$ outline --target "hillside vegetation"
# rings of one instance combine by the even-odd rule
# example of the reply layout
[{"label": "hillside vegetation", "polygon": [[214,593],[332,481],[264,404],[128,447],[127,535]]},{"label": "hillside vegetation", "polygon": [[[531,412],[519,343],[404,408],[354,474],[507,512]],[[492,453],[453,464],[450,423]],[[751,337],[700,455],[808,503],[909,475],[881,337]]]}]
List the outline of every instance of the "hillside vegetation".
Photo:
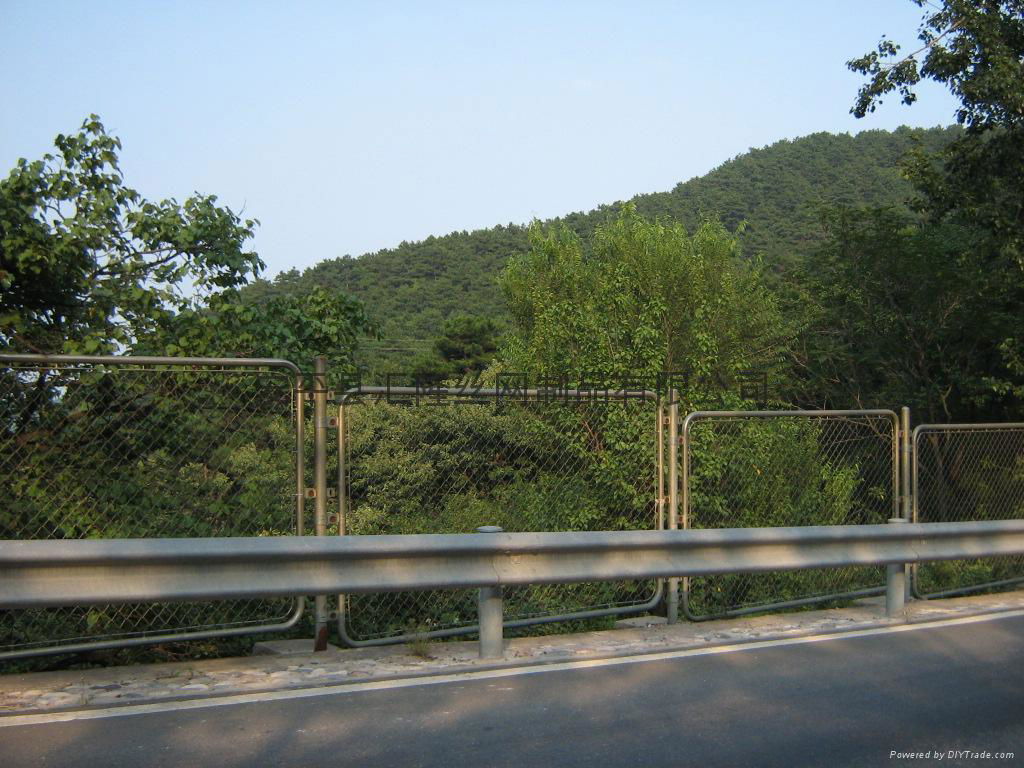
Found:
[{"label": "hillside vegetation", "polygon": [[[670,191],[639,195],[631,199],[640,215],[675,219],[692,232],[702,216],[716,216],[731,230],[745,223],[739,236],[744,256],[763,256],[768,266],[781,267],[800,255],[808,253],[825,238],[819,222],[821,205],[901,206],[913,191],[898,170],[900,158],[918,142],[929,152],[939,149],[958,135],[956,127],[921,130],[902,128],[894,132],[868,131],[853,136],[818,133],[794,140],[785,140],[735,157],[704,176],[680,183]],[[496,278],[511,256],[528,251],[527,226],[510,224],[469,232],[456,232],[362,255],[326,260],[300,273],[295,270],[278,275],[272,282],[259,281],[246,290],[250,298],[305,291],[315,286],[347,292],[364,303],[372,319],[379,324],[384,346],[406,356],[417,340],[435,339],[445,319],[454,314],[467,313],[505,319],[508,313]],[[613,218],[623,205],[618,201],[586,213],[572,213],[558,219],[588,242],[596,226]]]}]

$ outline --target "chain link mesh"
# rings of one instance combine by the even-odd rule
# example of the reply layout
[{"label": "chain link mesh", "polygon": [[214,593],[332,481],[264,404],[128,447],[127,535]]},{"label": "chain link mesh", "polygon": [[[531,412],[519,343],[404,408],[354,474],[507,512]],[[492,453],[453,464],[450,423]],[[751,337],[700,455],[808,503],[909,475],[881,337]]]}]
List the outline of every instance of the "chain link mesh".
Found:
[{"label": "chain link mesh", "polygon": [[[691,414],[683,450],[688,452],[688,497],[681,511],[684,528],[762,527],[885,523],[894,514],[897,489],[896,446],[896,416],[890,412],[843,415],[810,412],[782,413]],[[768,609],[791,603],[815,602],[877,589],[885,584],[884,569],[876,567],[851,567],[689,578],[684,584],[684,607],[689,618],[699,619]]]},{"label": "chain link mesh", "polygon": [[[915,519],[921,522],[949,522],[1015,519],[1024,518],[1024,424],[962,426],[922,425],[914,432]],[[924,563],[916,568],[914,590],[925,597],[991,588],[1024,580],[1024,556],[1005,556],[992,558]]]},{"label": "chain link mesh", "polygon": [[[5,490],[0,525],[0,539],[77,539],[96,538],[252,536],[292,534],[295,529],[295,378],[284,369],[119,365],[5,365],[0,371],[0,482]],[[197,603],[129,604],[0,611],[0,656],[13,656],[62,648],[170,634],[209,633],[279,624],[292,613],[293,600],[267,599]]]},{"label": "chain link mesh", "polygon": [[[658,405],[645,399],[587,399],[568,402],[518,401],[468,401],[450,397],[399,404],[380,399],[345,406],[346,534],[472,533],[481,525],[499,525],[506,531],[648,530],[659,525],[659,452],[656,438]],[[344,608],[348,638],[357,642],[473,627],[477,620],[476,592],[467,589],[346,596]],[[505,621],[547,620],[584,610],[605,610],[642,605],[655,595],[655,583],[649,581],[515,587],[505,589]]]}]

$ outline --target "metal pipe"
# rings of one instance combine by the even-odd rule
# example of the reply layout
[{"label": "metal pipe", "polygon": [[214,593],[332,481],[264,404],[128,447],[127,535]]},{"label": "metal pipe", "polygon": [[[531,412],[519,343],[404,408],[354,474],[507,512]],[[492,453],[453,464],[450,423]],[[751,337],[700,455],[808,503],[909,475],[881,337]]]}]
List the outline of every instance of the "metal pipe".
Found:
[{"label": "metal pipe", "polygon": [[41,365],[58,367],[64,365],[87,364],[91,365],[130,366],[164,365],[178,366],[221,367],[237,367],[250,368],[254,367],[285,368],[297,376],[302,374],[297,365],[287,360],[272,358],[219,358],[156,356],[78,355],[16,354],[0,354],[0,363]]},{"label": "metal pipe", "polygon": [[[338,407],[336,424],[338,460],[337,475],[337,536],[347,536],[347,512],[348,490],[346,453],[347,449],[345,413],[346,409],[346,404],[343,397]],[[347,597],[343,594],[337,594],[337,616],[336,623],[339,639],[344,643],[347,636],[346,628]]]},{"label": "metal pipe", "polygon": [[[678,530],[678,505],[679,487],[678,464],[678,416],[679,412],[678,395],[674,392],[670,395],[672,399],[669,408],[669,497],[668,530]],[[679,605],[679,578],[674,576],[668,579],[667,588],[667,601],[666,620],[668,624],[674,624],[678,622]]]},{"label": "metal pipe", "polygon": [[[326,502],[327,504],[326,459],[327,406],[326,357],[318,356],[314,363],[314,442],[315,536],[320,537],[326,536],[327,517]],[[315,626],[314,651],[325,651],[328,645],[327,596],[321,593],[315,595]]]},{"label": "metal pipe", "polygon": [[24,647],[17,650],[0,652],[0,660],[9,660],[49,655],[79,653],[109,649],[166,643],[173,643],[285,631],[295,626],[304,612],[304,600],[296,599],[292,604],[292,611],[283,621],[271,624],[254,624],[245,626],[177,633],[159,633],[97,641],[91,641],[59,644],[43,647]]},{"label": "metal pipe", "polygon": [[[480,587],[478,595],[479,651],[480,658],[485,659],[503,658],[504,653],[503,630],[503,591],[500,585]],[[481,526],[476,529],[478,533],[489,534],[502,533],[503,529],[498,526]]]},{"label": "metal pipe", "polygon": [[905,564],[888,564],[887,569],[886,600],[886,615],[890,618],[905,619],[905,599],[906,591]]},{"label": "metal pipe", "polygon": [[[907,589],[906,578],[906,563],[888,563],[886,570],[887,574],[886,589],[886,615],[890,618],[904,619],[906,614],[905,606]],[[901,517],[890,518],[888,524],[910,525],[907,520]]]},{"label": "metal pipe", "polygon": [[657,480],[657,492],[656,529],[661,530],[665,528],[666,503],[665,450],[665,424],[666,416],[664,406],[660,401],[655,411],[656,424]]},{"label": "metal pipe", "polygon": [[[475,388],[471,390],[451,388],[440,386],[430,388],[430,396],[449,396],[471,400],[475,398],[491,400],[503,398],[514,401],[520,397],[544,399],[549,402],[579,402],[594,399],[594,390],[558,390],[558,398],[551,397],[551,390],[530,388],[519,390],[519,394],[512,396],[507,390],[496,388]],[[351,400],[360,395],[408,395],[426,397],[425,389],[417,387],[368,385],[347,389],[343,397]],[[632,399],[644,400],[653,402],[658,400],[658,393],[650,390],[607,390],[607,396],[623,400]]]},{"label": "metal pipe", "polygon": [[853,590],[847,592],[813,596],[784,601],[775,602],[768,605],[752,605],[747,607],[732,609],[712,614],[698,614],[691,612],[684,592],[683,615],[690,621],[699,622],[759,614],[774,613],[780,611],[838,601],[852,600],[883,595],[886,590],[885,586],[879,586]]},{"label": "metal pipe", "polygon": [[900,409],[900,458],[901,504],[899,517],[910,523],[912,515],[911,494],[911,449],[910,409],[905,406]]},{"label": "metal pipe", "polygon": [[300,373],[296,378],[295,432],[296,440],[296,465],[295,469],[296,483],[296,535],[301,537],[305,535],[305,448],[305,404],[306,392],[303,378]]},{"label": "metal pipe", "polygon": [[[904,405],[900,410],[900,455],[899,459],[900,483],[900,508],[898,516],[906,522],[910,522],[912,514],[911,491],[911,476],[912,450],[910,420],[910,409]],[[912,598],[911,592],[913,580],[916,576],[916,565],[906,564],[902,578],[904,586],[904,602]],[[887,576],[887,590],[893,579]]]},{"label": "metal pipe", "polygon": [[[664,580],[659,580],[653,595],[644,603],[583,610],[564,614],[554,614],[520,618],[502,621],[504,629],[511,629],[567,621],[582,621],[594,619],[647,613],[662,605],[664,594]],[[455,637],[475,634],[479,633],[479,625],[467,625],[423,632],[357,639],[350,636],[343,624],[339,623],[339,637],[344,644],[351,647],[375,647],[407,642],[417,639],[435,639]]]}]

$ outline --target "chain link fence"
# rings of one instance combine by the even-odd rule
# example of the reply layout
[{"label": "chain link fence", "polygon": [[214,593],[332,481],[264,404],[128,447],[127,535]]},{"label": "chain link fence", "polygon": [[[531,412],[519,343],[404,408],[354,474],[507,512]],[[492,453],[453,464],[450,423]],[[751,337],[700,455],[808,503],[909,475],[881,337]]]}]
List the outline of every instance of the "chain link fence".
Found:
[{"label": "chain link fence", "polygon": [[[927,523],[1016,519],[1024,518],[1024,423],[994,424],[920,425],[913,432],[913,480],[914,520]],[[1024,555],[993,558],[926,563],[915,567],[913,583],[915,595],[919,597],[949,596],[973,591],[1018,585],[1024,581]]]},{"label": "chain link fence", "polygon": [[[390,392],[348,401],[339,409],[339,532],[348,535],[444,533],[472,533],[481,525],[497,525],[508,531],[638,530],[661,527],[665,496],[663,426],[658,402],[650,398],[573,392],[550,400],[532,391],[513,398],[494,390],[467,397],[445,390],[426,397]],[[476,591],[435,591],[341,596],[339,629],[343,640],[352,645],[399,642],[412,636],[440,637],[476,632]],[[651,581],[517,587],[504,590],[506,627],[649,610],[660,601],[661,588]]]},{"label": "chain link fence", "polygon": [[[898,488],[898,418],[891,410],[870,411],[806,411],[696,412],[689,414],[682,424],[682,495],[680,515],[683,528],[772,527],[814,525],[854,525],[883,523],[897,514]],[[683,613],[693,621],[883,593],[886,579],[883,567],[852,567],[757,574],[739,574],[683,579],[682,591]]]},{"label": "chain link fence", "polygon": [[[300,382],[296,367],[279,361],[217,361],[146,358],[53,358],[37,361],[0,356],[0,483],[5,490],[0,518],[0,539],[269,536],[296,533],[298,469],[301,465],[301,429],[297,440]],[[0,658],[247,633],[288,628],[298,620],[302,606],[291,599],[269,599],[202,603],[138,604],[0,611]]]}]

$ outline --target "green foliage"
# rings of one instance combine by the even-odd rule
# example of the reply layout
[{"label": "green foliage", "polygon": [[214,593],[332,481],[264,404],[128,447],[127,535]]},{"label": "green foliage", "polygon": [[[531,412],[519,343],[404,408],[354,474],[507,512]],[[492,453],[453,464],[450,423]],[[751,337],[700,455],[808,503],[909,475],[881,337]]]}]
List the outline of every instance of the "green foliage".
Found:
[{"label": "green foliage", "polygon": [[848,63],[849,68],[868,77],[851,111],[859,117],[873,110],[886,94],[897,90],[907,105],[917,100],[913,88],[924,78],[944,84],[961,103],[955,118],[968,130],[935,158],[922,151],[908,166],[909,175],[923,196],[919,206],[935,219],[952,218],[976,227],[995,243],[1003,256],[1017,259],[1024,267],[1024,200],[1020,194],[1020,181],[1024,176],[1024,4],[1019,0],[944,0],[936,4],[913,0],[924,12],[918,35],[924,47],[900,59],[898,46],[884,38],[876,50]]},{"label": "green foliage", "polygon": [[918,34],[923,48],[899,59],[899,46],[883,36],[876,50],[849,62],[848,68],[869,77],[868,82],[861,88],[851,112],[859,118],[873,111],[887,93],[898,91],[905,105],[917,101],[913,88],[924,78],[945,84],[962,104],[956,115],[958,122],[973,129],[1024,122],[1024,64],[1024,3],[1019,0],[940,0],[938,5],[922,0],[911,0],[925,11]]},{"label": "green foliage", "polygon": [[756,264],[739,259],[737,238],[716,222],[705,220],[691,236],[681,224],[644,219],[630,204],[611,222],[597,229],[588,253],[577,235],[562,225],[546,229],[538,223],[531,231],[531,252],[512,261],[500,278],[514,323],[502,357],[512,368],[546,376],[581,373],[614,385],[635,376],[652,383],[661,371],[682,371],[712,387],[728,388],[739,370],[754,368],[778,373],[790,333]]},{"label": "green foliage", "polygon": [[[382,403],[367,403],[352,407],[349,419],[352,506],[347,529],[356,534],[432,532],[471,532],[481,525],[499,525],[508,530],[580,530],[646,527],[653,468],[650,416],[637,418],[636,412],[616,407],[599,412],[568,409],[565,415],[556,408],[495,407],[478,405],[405,406]],[[594,450],[596,431],[600,427],[600,449]]]},{"label": "green foliage", "polygon": [[[351,405],[347,412],[351,504],[347,515],[347,532],[358,534],[469,533],[482,525],[498,525],[509,531],[566,530],[623,530],[652,528],[655,521],[655,447],[652,410],[638,405],[579,403],[569,406],[542,403],[491,405],[476,404],[410,405],[368,402]],[[475,622],[474,596],[469,590],[449,593],[350,596],[350,623],[358,637],[378,636],[405,631],[410,627],[435,629]],[[586,607],[644,599],[649,593],[649,584],[586,585],[510,589],[506,594],[506,616],[514,617],[569,612]]]},{"label": "green foliage", "polygon": [[316,356],[326,355],[332,376],[355,371],[353,359],[361,334],[372,335],[377,331],[360,303],[345,295],[315,286],[306,293],[271,297],[257,304],[242,301],[236,292],[225,292],[211,298],[204,307],[187,309],[164,319],[155,330],[136,345],[135,352],[176,356],[247,357],[288,358],[307,370]]},{"label": "green foliage", "polygon": [[[8,368],[0,372],[0,481],[5,489],[4,514],[0,516],[0,539],[99,539],[143,537],[198,537],[252,535],[286,535],[294,531],[295,495],[294,438],[291,377],[279,371],[243,373],[197,368],[69,367],[43,370]],[[0,612],[0,648],[80,638],[106,638],[185,627],[220,626],[279,620],[290,610],[287,599],[191,604],[96,606],[86,611],[70,608]]]},{"label": "green foliage", "polygon": [[[707,175],[678,184],[672,191],[639,195],[632,200],[641,216],[679,221],[691,232],[698,230],[704,217],[718,217],[729,230],[738,230],[739,247],[747,257],[763,256],[765,264],[773,271],[812,251],[823,240],[818,223],[820,205],[835,202],[851,205],[900,205],[913,190],[900,171],[900,158],[918,142],[928,151],[936,150],[958,135],[956,129],[913,130],[902,128],[894,132],[866,131],[855,136],[820,133],[754,150],[726,162]],[[324,261],[300,274],[294,270],[277,276],[272,282],[259,281],[244,291],[246,297],[258,302],[271,295],[302,292],[314,284],[350,294],[365,303],[388,343],[369,347],[360,356],[361,365],[371,371],[384,370],[382,360],[391,362],[391,370],[408,369],[407,361],[416,340],[436,339],[446,318],[469,311],[478,316],[506,320],[508,315],[497,277],[509,260],[530,250],[528,228],[511,224],[472,232],[457,232],[368,254]],[[578,235],[585,251],[597,226],[614,219],[623,204],[613,203],[586,213],[573,213],[545,223],[563,225]],[[376,351],[381,345],[396,351]]]},{"label": "green foliage", "polygon": [[172,312],[186,308],[192,302],[183,292],[186,285],[202,296],[239,286],[263,265],[255,253],[244,250],[256,221],[241,219],[228,208],[216,206],[216,197],[197,195],[180,204],[175,199],[152,203],[123,183],[118,163],[121,140],[108,135],[95,114],[84,122],[78,134],[56,137],[57,152],[32,162],[21,159],[0,187],[0,342],[13,351],[95,353],[130,345]]},{"label": "green foliage", "polygon": [[314,285],[351,294],[371,309],[373,319],[380,325],[382,338],[398,342],[392,346],[403,347],[402,340],[411,339],[429,340],[439,336],[446,318],[468,312],[481,317],[501,317],[504,313],[502,298],[494,279],[511,254],[526,250],[526,228],[512,224],[471,232],[458,232],[413,243],[403,242],[399,246],[356,258],[347,257],[324,261],[300,274],[294,271],[278,275],[272,282],[258,281],[245,291],[246,299],[261,300],[267,296],[302,292]]},{"label": "green foliage", "polygon": [[488,366],[497,352],[500,327],[493,319],[462,314],[449,317],[445,322],[440,337],[434,342],[434,349],[441,359],[450,365],[454,373],[478,373]]},{"label": "green foliage", "polygon": [[[700,512],[703,527],[771,527],[801,525],[837,525],[852,522],[880,522],[870,508],[856,498],[861,476],[857,464],[819,458],[820,426],[808,421],[790,420],[786,421],[751,421],[736,429],[695,429],[691,450],[695,455],[691,486],[691,506]],[[736,481],[740,467],[745,481]]]},{"label": "green foliage", "polygon": [[[45,382],[45,387],[35,386],[31,396],[20,399],[21,410],[5,413],[0,470],[9,489],[8,515],[0,524],[0,538],[120,538],[142,535],[229,535],[241,528],[252,533],[287,530],[295,480],[290,451],[294,443],[290,410],[291,384],[286,374],[269,372],[242,376],[206,371],[101,370],[17,376],[23,381]],[[7,402],[17,374],[6,370],[0,384]],[[237,518],[244,507],[245,520]]]},{"label": "green foliage", "polygon": [[[908,364],[894,369],[891,354],[885,356],[882,393],[898,374],[910,379],[908,400],[944,418],[1004,417],[1020,413],[1021,371],[1019,352],[1024,331],[1019,320],[1024,262],[1024,198],[1019,191],[1024,165],[1024,4],[1018,0],[945,0],[935,3],[913,0],[924,11],[918,35],[924,47],[901,59],[897,45],[883,38],[876,51],[847,63],[850,68],[868,77],[851,112],[860,117],[873,110],[886,94],[897,90],[907,105],[917,100],[913,88],[924,78],[946,85],[960,103],[956,118],[967,130],[937,153],[920,148],[906,159],[905,171],[920,195],[913,205],[924,216],[906,236],[884,238],[873,249],[910,270],[910,276],[898,269],[885,271],[888,280],[909,303],[889,312],[888,326],[909,349]],[[864,254],[864,240],[848,230],[840,236]],[[933,307],[926,304],[929,292],[936,299]],[[870,363],[880,372],[878,357]]]},{"label": "green foliage", "polygon": [[417,382],[438,382],[454,380],[469,382],[485,370],[497,355],[500,326],[493,319],[462,314],[454,315],[445,321],[440,334],[434,341],[430,351],[421,350],[407,363],[394,367],[385,364],[370,371],[370,378],[380,378],[381,374],[396,373],[410,376]]},{"label": "green foliage", "polygon": [[1007,395],[1022,386],[1021,371],[1003,364],[1007,341],[1024,333],[1019,309],[1024,298],[1024,286],[1013,263],[992,255],[979,243],[975,231],[950,222],[928,224],[891,209],[836,209],[826,213],[822,224],[830,240],[796,274],[797,287],[786,303],[788,314],[806,313],[807,330],[801,335],[797,357],[800,376],[791,396],[810,407],[886,407],[906,403],[923,421],[989,420],[1013,417],[1016,401]]}]

